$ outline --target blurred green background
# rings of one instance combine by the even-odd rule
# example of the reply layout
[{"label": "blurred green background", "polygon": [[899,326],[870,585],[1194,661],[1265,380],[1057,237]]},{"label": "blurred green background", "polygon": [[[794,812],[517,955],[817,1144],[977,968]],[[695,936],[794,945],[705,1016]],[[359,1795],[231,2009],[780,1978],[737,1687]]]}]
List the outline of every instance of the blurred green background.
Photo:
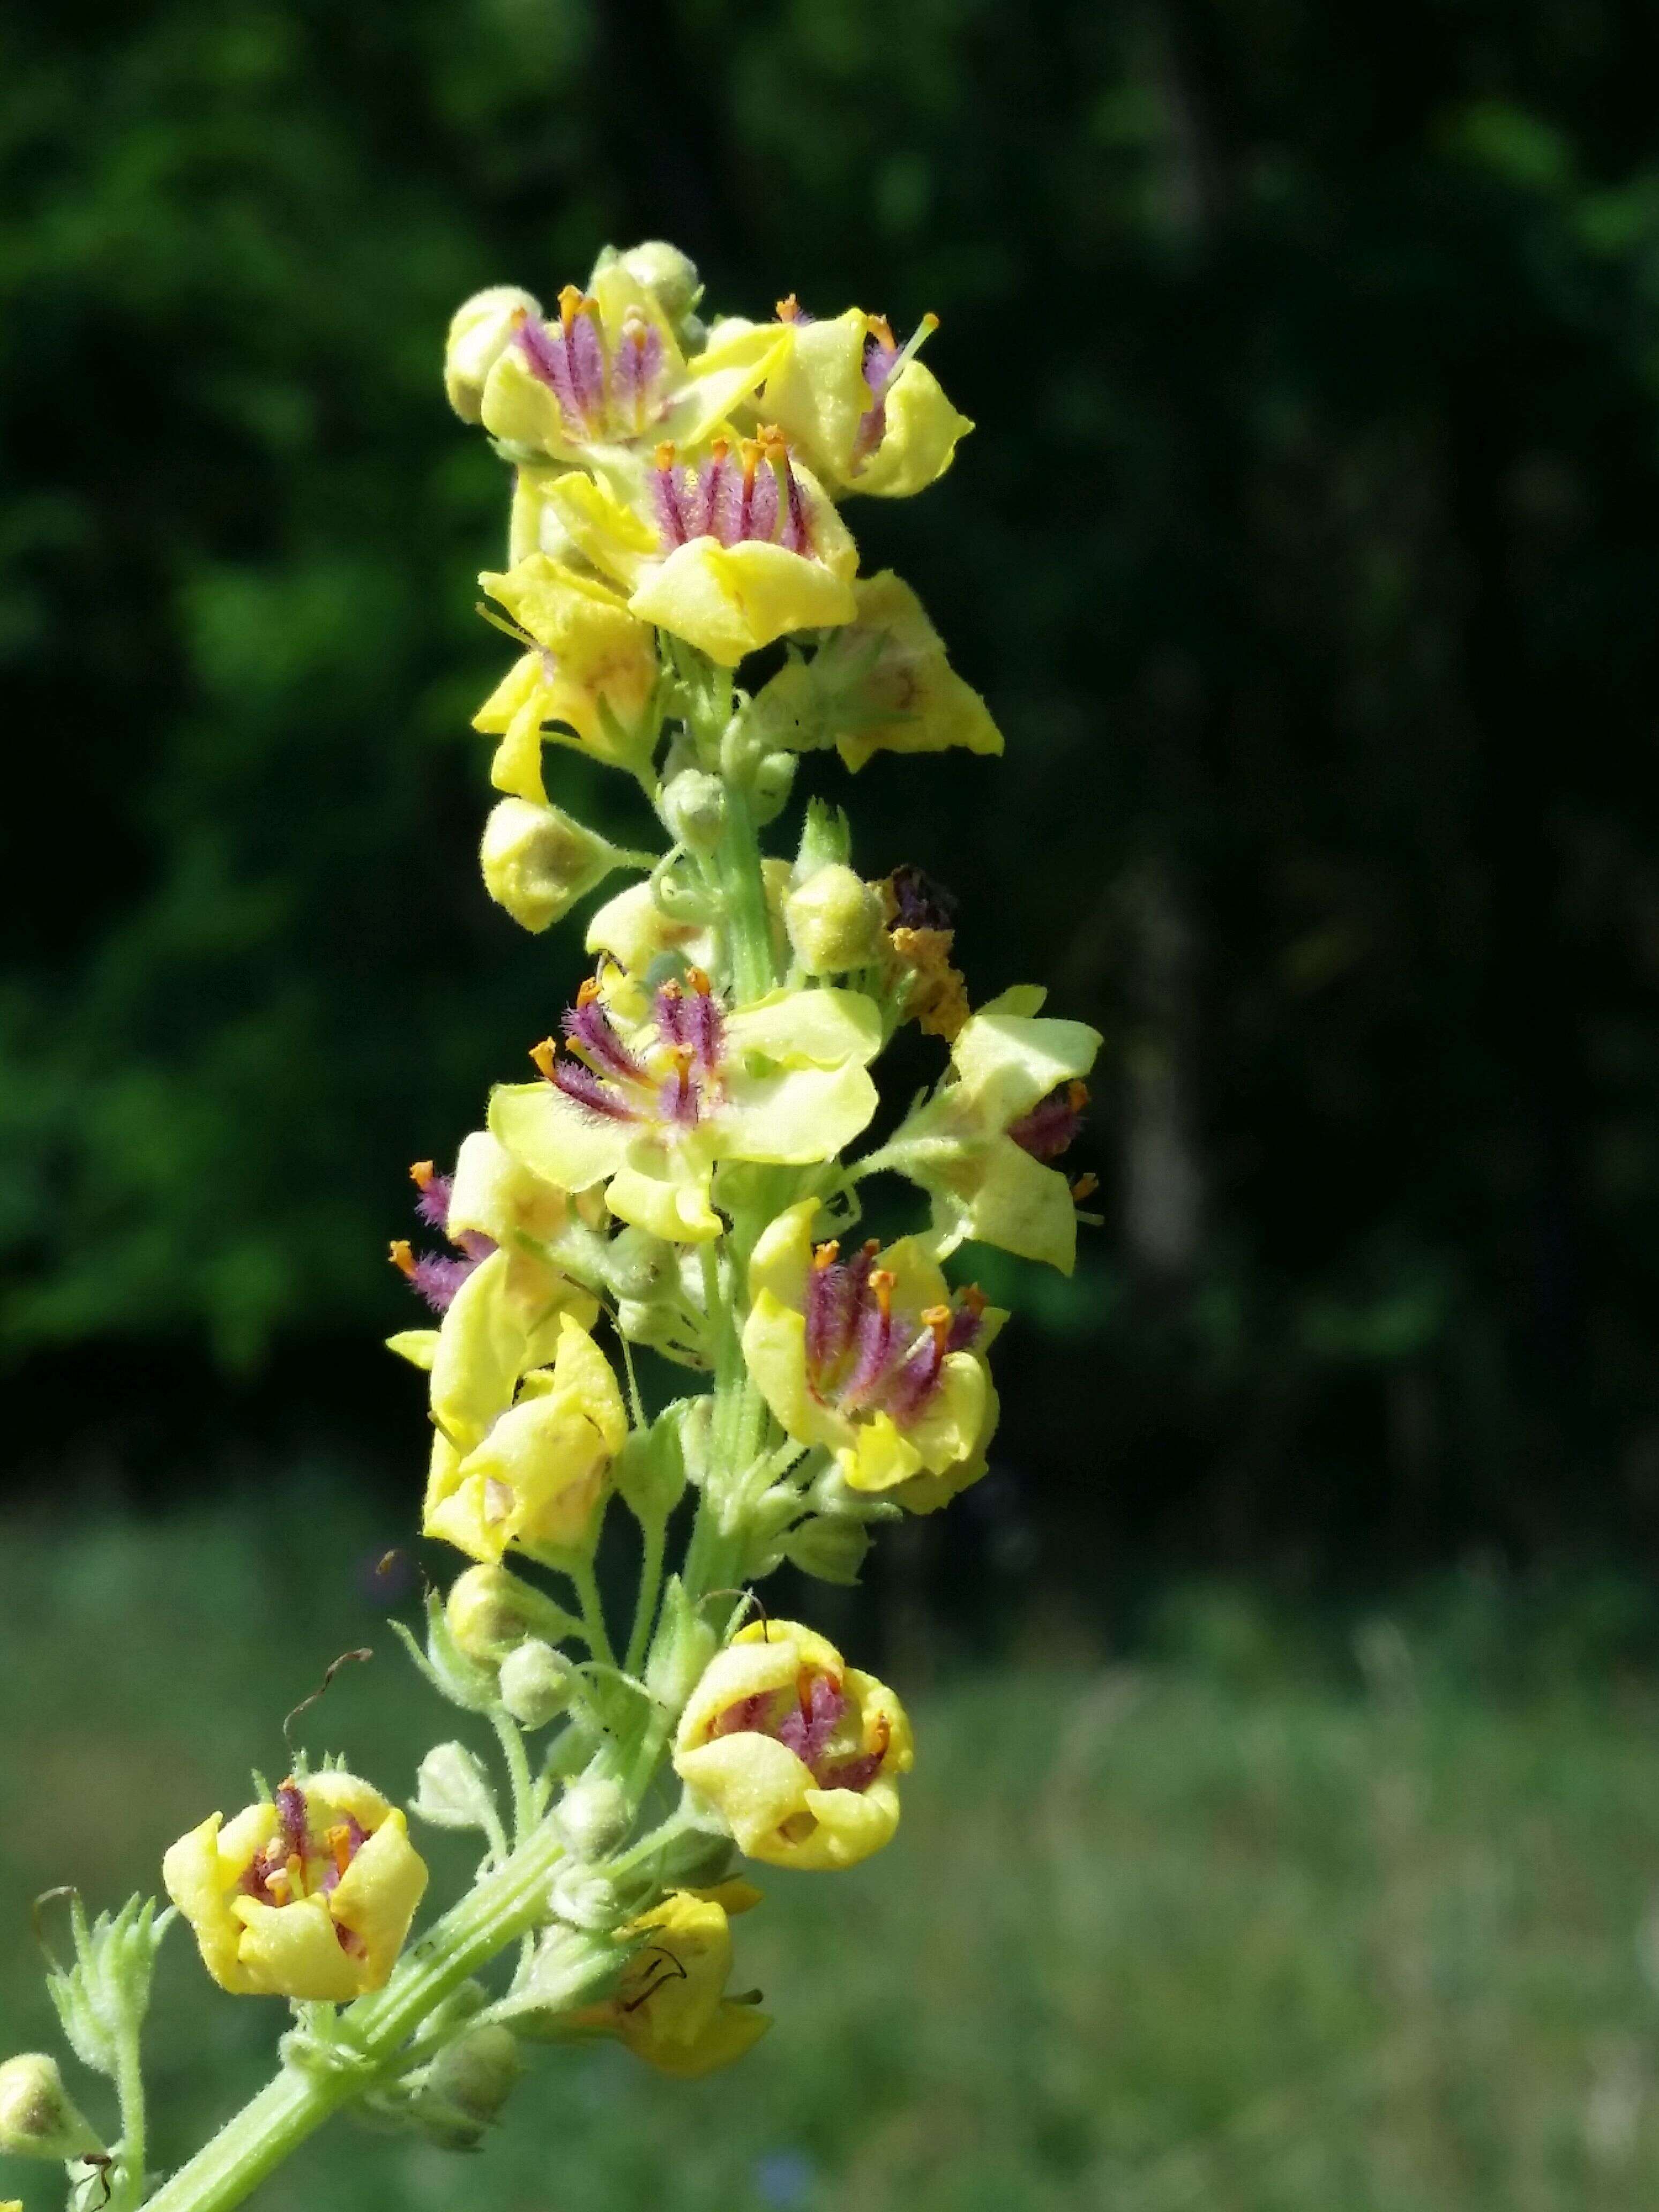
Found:
[{"label": "blurred green background", "polygon": [[[697,257],[718,306],[941,314],[928,359],[980,429],[926,500],[854,514],[866,561],[909,576],[1009,736],[1004,763],[876,761],[852,790],[868,872],[915,860],[966,894],[960,945],[976,997],[1034,976],[1107,1035],[1088,1146],[1109,1215],[1072,1283],[996,1271],[1019,1313],[1000,1350],[1006,1418],[994,1474],[949,1519],[903,1531],[847,1623],[922,1699],[928,1752],[898,1850],[833,1893],[788,1883],[750,1938],[784,2024],[742,2075],[688,2092],[582,2057],[478,2169],[325,2146],[290,2200],[437,2205],[479,2184],[525,2207],[1622,2205],[1652,2202],[1659,2028],[1647,1975],[1659,1449],[1659,791],[1652,762],[1659,573],[1659,16],[1618,0],[1407,0],[1387,9],[1262,0],[813,0],[738,9],[722,0],[64,0],[6,17],[0,79],[0,671],[11,736],[0,1005],[0,1361],[6,1389],[0,1747],[0,2011],[38,2026],[23,1902],[52,1880],[122,1893],[195,1808],[222,1799],[334,1650],[372,1637],[363,1561],[404,1534],[424,1446],[416,1394],[374,1340],[410,1316],[383,1250],[407,1225],[406,1162],[447,1153],[568,994],[577,933],[524,939],[476,884],[486,753],[465,724],[502,659],[471,605],[503,538],[502,472],[442,405],[436,359],[453,305],[491,280],[552,295],[607,241],[667,234]],[[179,2118],[223,2101],[263,2029],[176,1968]],[[385,1655],[331,1705],[365,1763],[404,1787],[419,1729]],[[567,757],[558,796],[610,827],[618,799]]]}]

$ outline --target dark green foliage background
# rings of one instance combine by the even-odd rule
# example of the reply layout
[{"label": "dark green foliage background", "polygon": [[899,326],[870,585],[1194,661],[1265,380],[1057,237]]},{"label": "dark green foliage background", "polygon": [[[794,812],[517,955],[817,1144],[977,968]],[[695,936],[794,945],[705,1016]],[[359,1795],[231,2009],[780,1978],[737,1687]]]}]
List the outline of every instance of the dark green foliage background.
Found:
[{"label": "dark green foliage background", "polygon": [[[531,942],[482,899],[472,866],[486,757],[465,723],[501,654],[472,611],[474,572],[499,557],[505,484],[441,404],[435,362],[451,307],[483,282],[515,279],[550,298],[607,240],[666,234],[697,255],[718,303],[759,313],[778,295],[944,318],[929,358],[981,428],[926,501],[855,512],[867,564],[911,577],[1009,735],[1004,763],[875,763],[854,790],[871,872],[915,858],[971,894],[962,938],[976,995],[1036,974],[1108,1034],[1092,1140],[1112,1218],[1073,1285],[1024,1284],[1026,1324],[1006,1340],[1006,1467],[1035,1479],[945,1544],[1036,1522],[1092,1583],[1107,1556],[1245,1559],[1300,1576],[1443,1556],[1479,1539],[1515,1553],[1647,1545],[1659,1515],[1659,786],[1652,755],[1659,556],[1659,21],[1612,0],[1356,7],[858,0],[386,0],[60,4],[8,19],[0,189],[0,648],[11,750],[0,1030],[0,1320],[25,1488],[106,1461],[171,1489],[289,1425],[373,1438],[388,1467],[419,1459],[419,1414],[372,1344],[403,1312],[381,1254],[405,1219],[404,1161],[447,1151],[551,1019],[576,969],[574,937]],[[599,818],[618,802],[572,761],[561,794]]]}]

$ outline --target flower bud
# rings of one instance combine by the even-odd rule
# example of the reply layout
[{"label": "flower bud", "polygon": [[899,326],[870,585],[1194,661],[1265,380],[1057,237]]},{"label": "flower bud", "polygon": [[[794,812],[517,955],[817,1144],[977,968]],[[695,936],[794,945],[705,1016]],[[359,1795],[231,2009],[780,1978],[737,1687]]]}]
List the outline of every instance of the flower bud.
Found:
[{"label": "flower bud", "polygon": [[787,802],[798,768],[797,755],[787,750],[775,750],[763,756],[756,768],[751,789],[751,806],[757,825],[763,828],[775,819]]},{"label": "flower bud", "polygon": [[481,420],[483,389],[490,370],[511,343],[521,316],[540,317],[539,303],[527,292],[515,286],[501,285],[483,289],[463,303],[452,319],[447,340],[444,372],[445,389],[453,410],[464,420],[475,424]]},{"label": "flower bud", "polygon": [[663,815],[676,839],[693,851],[706,854],[714,852],[722,833],[725,814],[725,792],[720,777],[699,769],[688,768],[674,776],[662,792]]},{"label": "flower bud", "polygon": [[614,1780],[592,1776],[570,1784],[558,1805],[558,1824],[573,1857],[587,1860],[601,1857],[623,1838],[630,1822],[625,1794]]},{"label": "flower bud", "polygon": [[550,1888],[550,1906],[559,1920],[585,1931],[597,1931],[614,1925],[619,1909],[615,1886],[609,1879],[588,1867],[567,1859],[556,1873]]},{"label": "flower bud", "polygon": [[422,2091],[421,2104],[428,2125],[441,2116],[444,2138],[461,2148],[475,2144],[482,2131],[500,2115],[522,2071],[516,2039],[507,2027],[486,2023],[464,2034],[433,2063]]},{"label": "flower bud", "polygon": [[50,2160],[71,2160],[102,2151],[99,2137],[70,2100],[55,2060],[46,2054],[23,2054],[0,2064],[0,2151]]},{"label": "flower bud", "polygon": [[839,973],[872,963],[881,951],[884,919],[877,893],[845,865],[832,863],[820,868],[785,900],[785,924],[798,960],[809,974],[818,975]]},{"label": "flower bud", "polygon": [[524,1727],[533,1729],[546,1725],[568,1706],[573,1692],[574,1671],[569,1662],[546,1643],[532,1637],[518,1645],[501,1662],[500,1676],[501,1700],[510,1715]]},{"label": "flower bud", "polygon": [[464,1656],[480,1666],[496,1667],[527,1637],[535,1636],[554,1644],[576,1632],[580,1625],[538,1589],[499,1565],[478,1565],[464,1572],[451,1588],[446,1607],[447,1624],[455,1644]]},{"label": "flower bud", "polygon": [[797,855],[790,873],[793,885],[801,886],[821,870],[833,865],[847,866],[851,859],[851,829],[844,809],[817,797],[809,801]]},{"label": "flower bud", "polygon": [[487,1830],[495,1808],[494,1792],[482,1764],[471,1752],[456,1741],[439,1745],[427,1753],[417,1771],[416,1790],[410,1808],[411,1812],[431,1826],[453,1831]]},{"label": "flower bud", "polygon": [[624,251],[620,257],[622,265],[638,283],[652,293],[669,321],[678,323],[690,313],[702,295],[703,286],[696,266],[683,252],[664,240],[648,240]]},{"label": "flower bud", "polygon": [[621,864],[623,856],[607,841],[555,806],[538,805],[520,798],[506,798],[495,805],[485,824],[479,855],[488,894],[532,933],[544,931]]},{"label": "flower bud", "polygon": [[812,1516],[801,1522],[782,1545],[783,1555],[801,1571],[832,1584],[849,1586],[856,1583],[871,1541],[867,1530],[858,1522],[847,1517]]}]

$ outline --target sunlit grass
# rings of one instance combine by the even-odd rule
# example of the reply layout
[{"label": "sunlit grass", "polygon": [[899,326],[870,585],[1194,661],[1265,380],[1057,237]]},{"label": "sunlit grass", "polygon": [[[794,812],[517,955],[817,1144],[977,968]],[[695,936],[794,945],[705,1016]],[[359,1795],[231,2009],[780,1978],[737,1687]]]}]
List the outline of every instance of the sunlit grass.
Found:
[{"label": "sunlit grass", "polygon": [[[921,1702],[921,1756],[898,1844],[851,1876],[767,1878],[767,1907],[739,1927],[739,1983],[761,1984],[778,2026],[740,2069],[696,2085],[665,2084],[611,2048],[542,2056],[489,2148],[471,2162],[337,2124],[268,2188],[264,2203],[320,2212],[450,2212],[463,2202],[547,2212],[1418,2212],[1651,2207],[1659,2179],[1659,2011],[1644,1960],[1659,1855],[1659,1706],[1650,1689],[1542,1691],[1497,1704],[1379,1631],[1361,1685],[1291,1672],[1254,1688],[1195,1659],[1152,1668],[964,1677]],[[299,1489],[286,1509],[61,1534],[11,1528],[0,1562],[0,2006],[7,2048],[48,2040],[27,1906],[36,1891],[71,1880],[96,1904],[153,1882],[160,1848],[204,1810],[242,1802],[248,1766],[282,1763],[281,1716],[347,1645],[379,1643],[375,1662],[345,1671],[305,1732],[398,1791],[447,1721],[376,1630],[373,1525],[337,1526]],[[276,2006],[219,1997],[179,1936],[168,1944],[152,2039],[160,2158],[174,2160],[258,2079],[281,2020]],[[56,2176],[0,2160],[0,2195],[21,2191],[29,2212],[58,2200]],[[439,1839],[430,1852],[444,1879],[460,1880],[467,1855]]]}]

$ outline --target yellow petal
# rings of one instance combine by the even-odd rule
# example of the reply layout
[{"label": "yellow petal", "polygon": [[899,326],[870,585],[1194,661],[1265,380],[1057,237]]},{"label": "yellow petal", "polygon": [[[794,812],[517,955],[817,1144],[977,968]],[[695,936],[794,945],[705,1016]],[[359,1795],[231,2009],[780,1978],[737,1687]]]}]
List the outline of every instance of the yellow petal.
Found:
[{"label": "yellow petal", "polygon": [[806,1277],[811,1262],[813,1224],[819,1211],[819,1201],[810,1198],[790,1206],[769,1223],[755,1244],[750,1264],[749,1285],[752,1299],[768,1291],[780,1303],[800,1311],[805,1306]]},{"label": "yellow petal", "polygon": [[631,590],[646,564],[653,562],[660,551],[656,532],[634,510],[586,472],[574,471],[551,482],[547,495],[563,527],[582,555],[599,572]]},{"label": "yellow petal", "polygon": [[989,1123],[1003,1129],[1063,1083],[1089,1073],[1103,1040],[1099,1032],[1085,1024],[1073,1020],[1026,1018],[1003,1008],[1005,1000],[969,1018],[951,1047],[951,1058],[967,1092]]},{"label": "yellow petal", "polygon": [[341,1947],[325,1898],[315,1895],[278,1907],[244,1895],[232,1900],[232,1911],[242,1925],[240,1948],[240,1963],[258,1992],[310,2002],[348,2002],[361,1991],[360,1965]]},{"label": "yellow petal", "polygon": [[857,609],[850,585],[823,563],[768,542],[747,541],[728,548],[708,537],[676,548],[659,567],[644,572],[629,603],[636,614],[685,640],[722,665],[734,666],[747,655],[793,630],[830,627],[850,621]]},{"label": "yellow petal", "polygon": [[628,1433],[629,1422],[621,1392],[611,1364],[586,1330],[565,1316],[561,1321],[555,1371],[555,1389],[570,1395],[597,1429],[606,1449],[613,1454],[620,1450]]},{"label": "yellow petal", "polygon": [[835,1158],[869,1123],[879,1103],[875,1085],[864,1066],[851,1064],[837,1068],[799,1067],[760,1077],[733,1073],[713,1123],[725,1156],[764,1164],[813,1164]]},{"label": "yellow petal", "polygon": [[[428,1869],[410,1842],[404,1813],[392,1809],[351,1862],[328,1900],[333,1920],[362,1940],[365,1954],[352,1960],[360,1992],[383,1987],[403,1946],[427,1884]],[[315,1784],[307,1784],[308,1797],[317,1795]]]},{"label": "yellow petal", "polygon": [[769,1289],[758,1291],[744,1325],[742,1342],[745,1366],[775,1417],[789,1436],[800,1443],[851,1448],[855,1434],[852,1423],[814,1397],[807,1385],[805,1356],[805,1318],[798,1307],[781,1303]]},{"label": "yellow petal", "polygon": [[787,1067],[837,1068],[850,1062],[866,1066],[883,1048],[881,1014],[873,1001],[861,994],[843,988],[778,989],[734,1012],[727,1020],[726,1032],[730,1047],[738,1052],[759,1054]]},{"label": "yellow petal", "polygon": [[878,1412],[857,1423],[855,1442],[838,1454],[839,1465],[849,1486],[864,1492],[878,1493],[892,1489],[921,1470],[924,1463],[921,1455],[908,1437],[901,1433],[888,1413]]},{"label": "yellow petal", "polygon": [[1048,1263],[1068,1276],[1074,1271],[1077,1239],[1076,1209],[1066,1179],[1060,1170],[1039,1161],[1005,1137],[988,1148],[980,1181],[961,1206],[969,1237],[1019,1256]]},{"label": "yellow petal", "polygon": [[973,422],[951,405],[927,364],[914,358],[900,373],[885,394],[885,423],[881,442],[852,479],[853,490],[884,497],[907,497],[928,488],[950,468],[959,441],[974,428]]},{"label": "yellow petal", "polygon": [[216,1813],[169,1848],[162,1862],[162,1878],[167,1894],[194,1932],[204,1963],[214,1980],[234,1994],[252,1993],[255,1985],[239,1960],[241,1926],[229,1910],[229,1897],[258,1844],[249,1844],[246,1856],[225,1873],[218,1844],[222,1816]]},{"label": "yellow petal", "polygon": [[590,1114],[547,1082],[496,1087],[491,1094],[488,1116],[489,1130],[512,1157],[544,1180],[571,1193],[585,1189],[614,1174],[622,1164],[635,1132],[634,1125]]},{"label": "yellow petal", "polygon": [[780,1832],[792,1817],[807,1808],[808,1792],[814,1788],[810,1771],[792,1751],[772,1737],[743,1730],[676,1753],[675,1768],[687,1785],[717,1809],[727,1825],[739,1850],[750,1856],[767,1861],[784,1847]]}]

